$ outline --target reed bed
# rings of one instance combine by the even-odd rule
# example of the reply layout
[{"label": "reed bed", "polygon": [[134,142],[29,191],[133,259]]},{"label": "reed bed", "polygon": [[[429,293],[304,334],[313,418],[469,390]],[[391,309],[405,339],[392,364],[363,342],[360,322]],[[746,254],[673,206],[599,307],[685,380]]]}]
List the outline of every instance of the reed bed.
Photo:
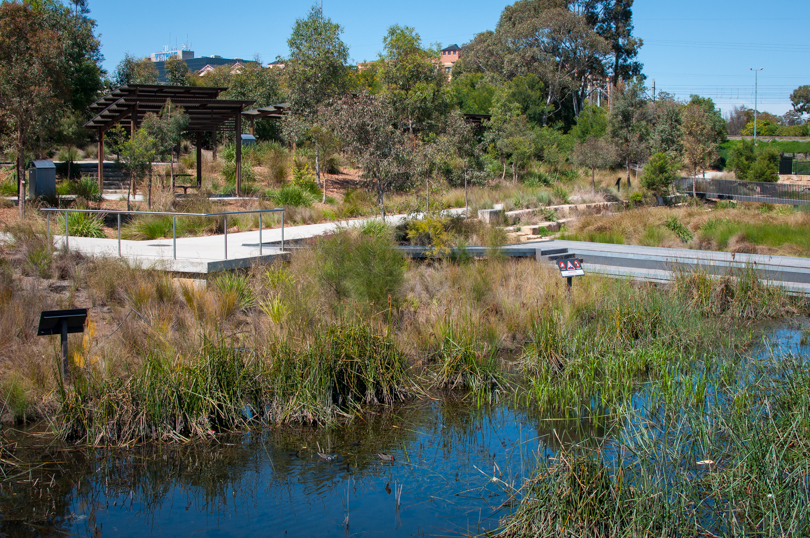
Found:
[{"label": "reed bed", "polygon": [[[678,377],[652,379],[629,399],[611,423],[613,427],[597,446],[576,445],[538,457],[534,474],[522,488],[509,492],[522,500],[503,521],[500,536],[568,536],[589,537],[636,536],[806,536],[810,530],[810,461],[807,456],[810,445],[809,417],[810,364],[805,357],[769,356],[737,360],[731,373],[725,366],[728,358],[684,361]],[[703,387],[704,397],[695,398],[695,387]]]},{"label": "reed bed", "polygon": [[[570,298],[557,272],[532,260],[438,260],[425,263],[409,262],[395,249],[394,231],[378,224],[341,231],[295,253],[291,261],[197,281],[179,279],[112,259],[86,259],[55,250],[42,239],[42,230],[30,225],[11,229],[15,242],[3,248],[0,266],[0,320],[17,331],[0,335],[0,398],[15,402],[2,415],[6,423],[50,418],[63,438],[91,444],[125,444],[144,439],[185,439],[259,423],[311,423],[324,425],[344,421],[369,406],[388,405],[430,389],[453,390],[481,405],[505,398],[569,416],[614,414],[633,391],[651,379],[675,379],[693,361],[712,354],[736,352],[750,344],[752,323],[807,311],[805,303],[762,285],[752,272],[723,279],[685,274],[669,287],[592,277],[581,279]],[[89,307],[90,319],[84,338],[70,337],[71,377],[59,378],[59,350],[55,339],[35,338],[36,319],[41,309]]]}]

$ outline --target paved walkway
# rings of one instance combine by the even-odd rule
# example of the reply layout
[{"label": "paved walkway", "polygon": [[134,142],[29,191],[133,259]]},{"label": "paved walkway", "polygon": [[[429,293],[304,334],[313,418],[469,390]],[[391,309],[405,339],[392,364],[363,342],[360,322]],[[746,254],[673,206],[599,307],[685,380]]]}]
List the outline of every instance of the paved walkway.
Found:
[{"label": "paved walkway", "polygon": [[[257,262],[268,262],[288,254],[281,250],[282,232],[281,227],[261,231],[261,247],[259,230],[210,236],[177,238],[176,245],[171,238],[144,241],[120,240],[120,256],[130,261],[148,267],[175,272],[200,274],[247,267]],[[357,226],[369,221],[377,220],[379,217],[318,224],[284,227],[284,242],[313,238],[333,231],[340,227]],[[96,239],[70,236],[67,241],[70,250],[75,250],[87,255],[102,256],[119,256],[119,243],[117,239]],[[385,218],[389,224],[397,224],[414,215],[396,215]],[[58,235],[54,237],[55,246],[62,247],[65,243],[65,236]],[[463,214],[464,208],[447,210],[448,214]],[[421,218],[421,214],[415,214],[416,218]]]}]

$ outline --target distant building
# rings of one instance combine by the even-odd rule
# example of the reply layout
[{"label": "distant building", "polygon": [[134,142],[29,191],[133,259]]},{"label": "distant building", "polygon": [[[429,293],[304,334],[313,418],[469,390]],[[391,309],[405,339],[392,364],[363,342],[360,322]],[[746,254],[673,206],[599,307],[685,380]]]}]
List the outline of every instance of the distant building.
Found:
[{"label": "distant building", "polygon": [[440,62],[449,78],[451,76],[452,68],[459,58],[460,46],[453,44],[441,50],[441,57]]},{"label": "distant building", "polygon": [[236,70],[240,69],[243,64],[256,64],[256,62],[250,61],[246,61],[240,58],[230,59],[215,55],[204,57],[195,58],[194,52],[184,47],[179,50],[166,50],[151,54],[150,59],[154,64],[158,71],[158,79],[161,83],[166,82],[165,75],[165,61],[172,58],[177,58],[183,60],[188,67],[190,72],[203,76],[212,70],[216,67],[224,65],[233,65]]}]

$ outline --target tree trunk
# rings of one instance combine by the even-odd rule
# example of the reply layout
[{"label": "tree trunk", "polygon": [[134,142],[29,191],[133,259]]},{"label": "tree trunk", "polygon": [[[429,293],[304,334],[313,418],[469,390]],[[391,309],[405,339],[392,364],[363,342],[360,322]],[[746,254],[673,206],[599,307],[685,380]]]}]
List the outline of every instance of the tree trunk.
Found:
[{"label": "tree trunk", "polygon": [[[174,149],[170,151],[170,177],[171,191],[173,196],[175,192],[175,186],[174,167],[173,168],[174,161]],[[165,174],[162,175],[165,177]]]},{"label": "tree trunk", "polygon": [[386,218],[384,205],[383,194],[383,189],[381,180],[378,177],[378,202],[380,209],[383,222],[385,222],[385,218]]},{"label": "tree trunk", "polygon": [[467,170],[465,166],[464,177],[464,181],[465,181],[464,185],[465,191],[464,189],[465,203],[465,217],[468,217],[468,185]]},{"label": "tree trunk", "polygon": [[327,176],[325,172],[324,174],[323,180],[322,197],[322,203],[325,204],[327,195],[326,192],[327,180]]},{"label": "tree trunk", "polygon": [[23,164],[23,152],[20,144],[18,147],[18,152],[16,165],[18,181],[18,198],[19,216],[21,220],[24,218],[25,208],[24,210],[25,202],[25,188]]},{"label": "tree trunk", "polygon": [[316,152],[315,153],[315,162],[316,182],[318,187],[322,189],[320,170],[320,158],[319,160],[320,153],[318,145],[316,143],[315,148]]},{"label": "tree trunk", "polygon": [[505,180],[506,164],[505,160],[502,160],[503,164],[503,171],[501,181],[502,182]]},{"label": "tree trunk", "polygon": [[592,186],[593,192],[595,195],[595,168],[592,168]]},{"label": "tree trunk", "polygon": [[630,168],[630,158],[628,155],[626,158],[626,176],[627,186],[629,189],[631,185]]},{"label": "tree trunk", "polygon": [[512,164],[513,180],[513,184],[516,184],[517,182],[517,173],[516,164],[514,161]]},{"label": "tree trunk", "polygon": [[153,173],[151,165],[149,169],[148,180],[148,191],[147,196],[148,210],[152,211],[151,210],[151,206],[152,185]]},{"label": "tree trunk", "polygon": [[127,211],[131,211],[131,206],[130,199],[133,188],[134,181],[133,178],[133,174],[131,170],[130,174],[130,178],[129,187],[127,193]]}]

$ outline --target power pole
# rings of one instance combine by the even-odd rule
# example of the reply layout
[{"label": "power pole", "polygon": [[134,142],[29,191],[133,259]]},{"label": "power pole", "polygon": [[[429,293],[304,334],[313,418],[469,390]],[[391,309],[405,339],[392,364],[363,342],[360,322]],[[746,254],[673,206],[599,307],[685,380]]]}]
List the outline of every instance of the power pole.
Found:
[{"label": "power pole", "polygon": [[764,68],[755,69],[751,68],[749,69],[755,73],[755,96],[754,119],[755,119],[754,124],[754,141],[757,146],[757,120],[758,110],[757,112],[758,104],[758,72],[763,70]]}]

